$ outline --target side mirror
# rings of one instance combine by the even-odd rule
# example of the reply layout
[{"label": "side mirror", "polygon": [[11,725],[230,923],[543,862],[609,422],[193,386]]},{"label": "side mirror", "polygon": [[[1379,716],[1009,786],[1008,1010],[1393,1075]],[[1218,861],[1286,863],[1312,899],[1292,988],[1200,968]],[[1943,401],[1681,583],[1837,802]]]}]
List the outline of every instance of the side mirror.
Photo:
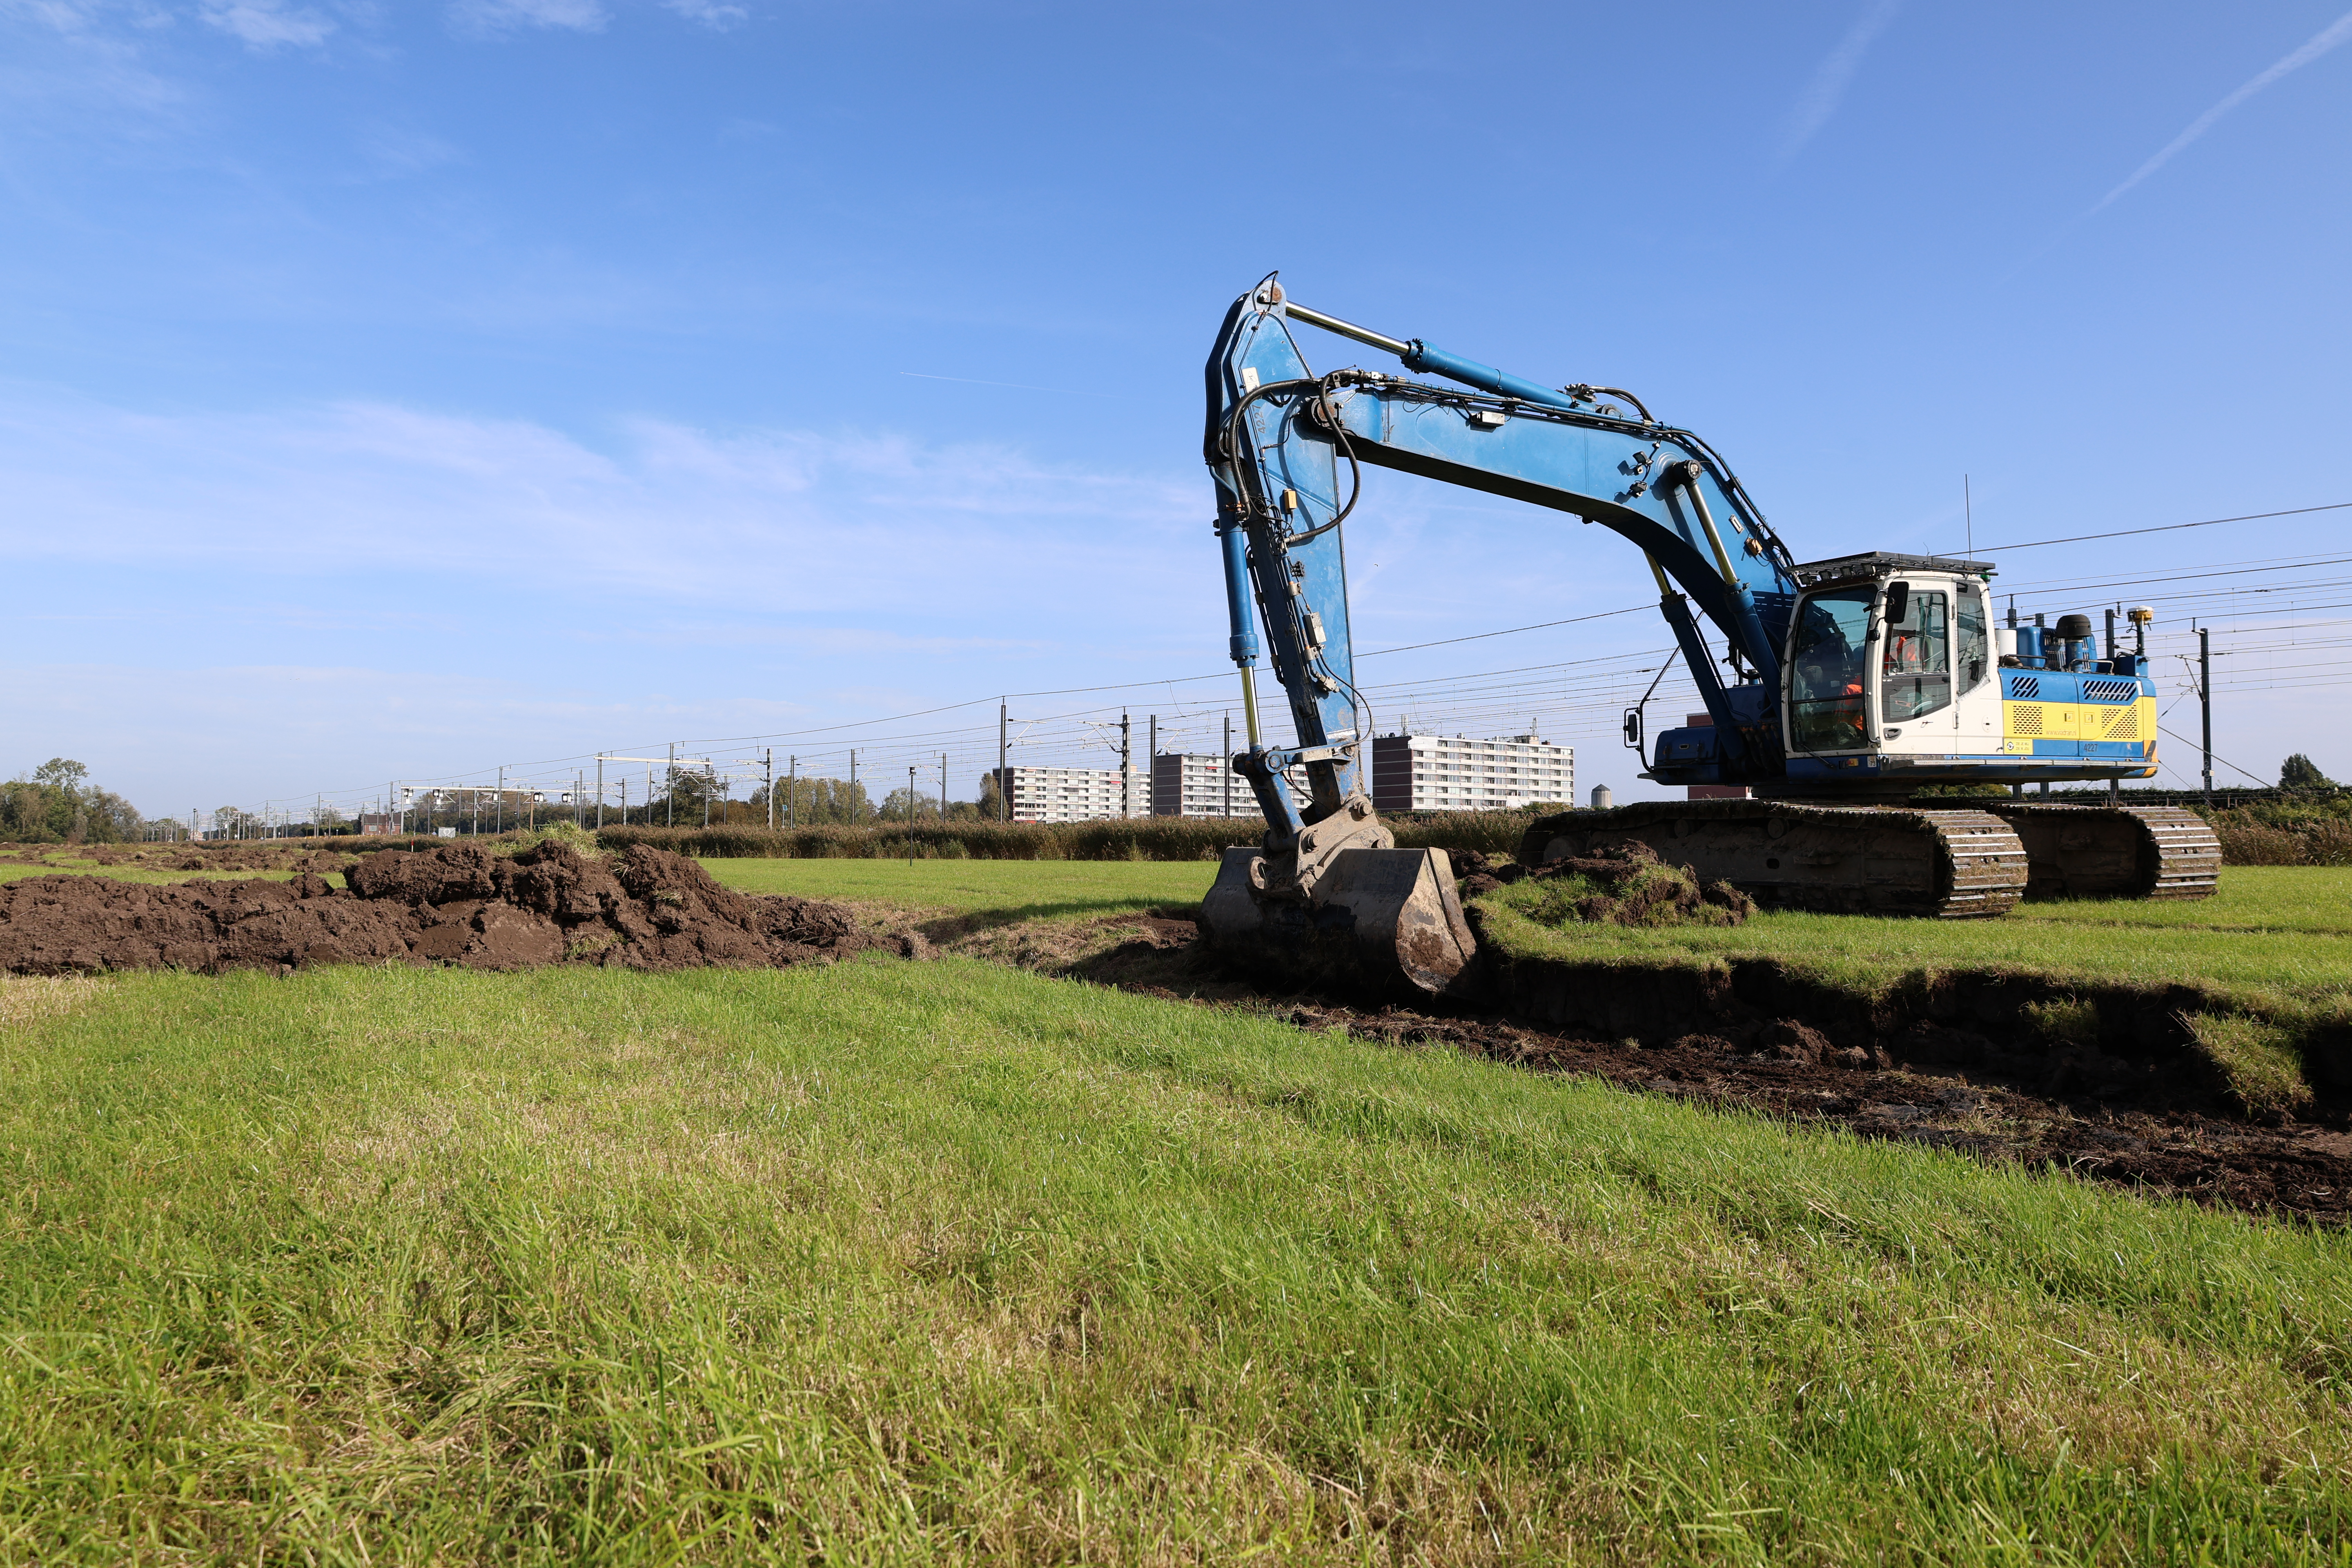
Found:
[{"label": "side mirror", "polygon": [[1642,710],[1638,709],[1630,709],[1624,711],[1623,721],[1624,744],[1627,748],[1638,752],[1642,751],[1643,737],[1643,720]]},{"label": "side mirror", "polygon": [[1906,582],[1895,582],[1889,585],[1886,595],[1885,619],[1891,626],[1900,624],[1906,618],[1911,585]]}]

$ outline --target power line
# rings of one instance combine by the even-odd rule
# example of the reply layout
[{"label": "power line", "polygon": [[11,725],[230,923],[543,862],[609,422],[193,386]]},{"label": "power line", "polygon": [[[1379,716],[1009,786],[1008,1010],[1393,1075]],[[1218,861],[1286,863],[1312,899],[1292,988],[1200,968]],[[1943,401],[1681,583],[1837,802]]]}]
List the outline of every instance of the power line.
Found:
[{"label": "power line", "polygon": [[1652,605],[1637,605],[1615,610],[1556,621],[1417,644],[1373,650],[1354,655],[1359,659],[1405,651],[1444,646],[1540,629],[1546,629],[1620,616],[1656,607]]},{"label": "power line", "polygon": [[2268,512],[2063,538],[1984,547],[1987,553],[2144,534],[2200,528],[2246,521],[2253,521],[2352,508],[2352,501]]}]

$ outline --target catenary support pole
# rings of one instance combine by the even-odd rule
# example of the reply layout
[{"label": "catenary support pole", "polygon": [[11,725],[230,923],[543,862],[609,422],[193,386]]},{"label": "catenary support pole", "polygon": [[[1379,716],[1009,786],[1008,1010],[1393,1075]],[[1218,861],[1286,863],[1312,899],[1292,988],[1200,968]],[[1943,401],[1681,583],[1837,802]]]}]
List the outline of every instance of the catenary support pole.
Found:
[{"label": "catenary support pole", "polygon": [[1000,799],[1000,820],[1010,821],[1010,784],[1007,762],[1008,738],[1007,701],[1001,698],[1000,708],[999,761],[997,773]]},{"label": "catenary support pole", "polygon": [[772,747],[763,749],[763,778],[767,806],[767,826],[772,831],[776,826],[775,795],[772,764]]},{"label": "catenary support pole", "polygon": [[2211,811],[2212,771],[2212,689],[2210,640],[2210,629],[2200,626],[2198,633],[2200,647],[2200,691],[2202,713],[2202,782],[2205,805],[2208,812]]},{"label": "catenary support pole", "polygon": [[671,742],[667,749],[665,777],[666,795],[666,826],[675,826],[676,761],[675,756],[676,743]]},{"label": "catenary support pole", "polygon": [[796,827],[796,754],[788,757],[788,772],[786,803],[787,818],[786,823],[787,827]]},{"label": "catenary support pole", "polygon": [[604,756],[599,752],[597,760],[596,826],[600,831],[604,824],[604,815],[605,797],[605,786],[604,772]]},{"label": "catenary support pole", "polygon": [[939,804],[939,815],[942,824],[946,823],[948,813],[949,769],[947,752],[941,752],[940,762],[941,792]]},{"label": "catenary support pole", "polygon": [[1121,722],[1120,761],[1122,819],[1133,817],[1131,796],[1132,773],[1130,744],[1130,716],[1123,710]]},{"label": "catenary support pole", "polygon": [[1146,815],[1156,815],[1156,761],[1159,751],[1157,737],[1157,714],[1149,715],[1147,753]]}]

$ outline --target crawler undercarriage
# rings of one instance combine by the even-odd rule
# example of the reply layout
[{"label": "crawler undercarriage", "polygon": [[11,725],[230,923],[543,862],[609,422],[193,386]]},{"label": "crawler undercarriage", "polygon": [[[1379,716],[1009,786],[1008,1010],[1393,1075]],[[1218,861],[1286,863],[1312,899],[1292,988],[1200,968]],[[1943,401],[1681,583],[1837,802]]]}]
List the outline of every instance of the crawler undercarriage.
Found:
[{"label": "crawler undercarriage", "polygon": [[1537,820],[1526,832],[1519,858],[1531,867],[1633,841],[1644,843],[1668,862],[1689,865],[1702,880],[1726,879],[1768,907],[1839,912],[1957,919],[1998,917],[2024,898],[2105,897],[2201,898],[2214,891],[2221,858],[2218,840],[2200,818],[2177,808],[2058,805],[1998,800],[1974,806],[1823,805],[1786,799],[1645,803],[1601,812],[1571,812]]}]

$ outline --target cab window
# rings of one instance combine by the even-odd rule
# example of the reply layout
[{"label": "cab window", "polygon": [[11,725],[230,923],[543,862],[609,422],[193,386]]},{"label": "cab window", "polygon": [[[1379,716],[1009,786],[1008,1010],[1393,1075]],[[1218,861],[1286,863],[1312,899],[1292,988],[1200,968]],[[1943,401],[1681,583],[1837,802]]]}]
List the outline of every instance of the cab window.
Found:
[{"label": "cab window", "polygon": [[[1884,628],[1881,679],[1882,721],[1890,723],[1903,722],[1947,707],[1951,700],[1948,596],[1946,593],[1910,591],[1900,619],[1890,618]],[[1894,608],[1892,588],[1904,585],[1891,585],[1889,609]]]},{"label": "cab window", "polygon": [[1958,687],[1962,692],[1973,689],[1989,672],[1993,663],[1988,648],[1988,622],[1984,598],[1974,587],[1963,587],[1958,597],[1957,619],[1958,632],[1954,672]]},{"label": "cab window", "polygon": [[1863,587],[1828,591],[1807,597],[1799,610],[1791,647],[1790,727],[1792,746],[1801,752],[1855,750],[1867,745],[1864,689],[1866,637],[1875,589]]}]

